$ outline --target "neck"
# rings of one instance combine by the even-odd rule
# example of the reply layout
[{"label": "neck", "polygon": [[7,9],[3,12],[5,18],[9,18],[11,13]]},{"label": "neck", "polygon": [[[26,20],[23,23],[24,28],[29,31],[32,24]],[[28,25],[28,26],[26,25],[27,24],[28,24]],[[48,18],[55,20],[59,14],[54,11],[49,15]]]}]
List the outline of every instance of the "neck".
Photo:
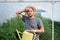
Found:
[{"label": "neck", "polygon": [[35,16],[31,16],[31,17],[28,18],[31,19],[35,18]]}]

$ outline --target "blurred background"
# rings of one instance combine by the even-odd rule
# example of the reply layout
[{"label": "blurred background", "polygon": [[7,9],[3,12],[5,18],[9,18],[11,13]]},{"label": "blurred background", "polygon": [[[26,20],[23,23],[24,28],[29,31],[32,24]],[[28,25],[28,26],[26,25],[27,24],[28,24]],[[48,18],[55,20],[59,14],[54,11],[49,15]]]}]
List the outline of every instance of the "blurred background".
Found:
[{"label": "blurred background", "polygon": [[[42,19],[44,25],[45,31],[45,33],[41,34],[40,35],[40,39],[43,40],[52,40],[52,26],[53,28],[52,23],[52,19],[54,22],[54,33],[55,37],[54,35],[55,38],[53,39],[58,40],[60,39],[59,36],[60,38],[60,31],[59,33],[60,26],[59,28],[60,24],[60,14],[59,16],[60,12],[59,10],[60,10],[59,6],[60,7],[59,3],[60,4],[59,0],[54,0],[54,4],[52,4],[52,0],[31,0],[33,1],[29,0],[0,0],[0,40],[12,40],[10,39],[15,40],[19,40],[19,39],[16,33],[16,29],[17,29],[22,32],[24,31],[24,23],[21,19],[17,17],[16,13],[18,10],[22,10],[27,6],[33,6],[37,9],[36,12],[35,16],[41,19]],[[52,8],[53,8],[53,9],[52,10]]]}]

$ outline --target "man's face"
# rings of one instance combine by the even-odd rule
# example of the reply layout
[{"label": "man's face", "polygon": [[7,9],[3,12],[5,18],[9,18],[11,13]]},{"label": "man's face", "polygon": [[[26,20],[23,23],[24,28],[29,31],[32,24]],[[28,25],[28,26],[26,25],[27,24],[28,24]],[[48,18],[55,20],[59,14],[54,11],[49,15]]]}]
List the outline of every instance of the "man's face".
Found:
[{"label": "man's face", "polygon": [[27,7],[26,9],[25,9],[28,16],[30,17],[34,16],[34,12],[32,8]]}]

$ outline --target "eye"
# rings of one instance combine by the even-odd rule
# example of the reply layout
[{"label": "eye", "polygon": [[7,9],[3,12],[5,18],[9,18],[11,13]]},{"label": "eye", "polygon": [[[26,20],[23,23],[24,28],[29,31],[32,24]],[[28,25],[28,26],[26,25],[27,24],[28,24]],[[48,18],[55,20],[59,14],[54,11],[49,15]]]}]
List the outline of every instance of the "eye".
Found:
[{"label": "eye", "polygon": [[29,12],[29,10],[25,11],[28,12]]}]

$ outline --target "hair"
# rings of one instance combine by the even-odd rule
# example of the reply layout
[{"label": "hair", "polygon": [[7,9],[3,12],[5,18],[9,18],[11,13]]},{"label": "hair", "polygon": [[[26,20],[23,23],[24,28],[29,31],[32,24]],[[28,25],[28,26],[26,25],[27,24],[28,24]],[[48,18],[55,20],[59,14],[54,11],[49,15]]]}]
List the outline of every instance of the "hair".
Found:
[{"label": "hair", "polygon": [[32,6],[26,6],[30,8],[34,11],[36,11],[36,8]]}]

